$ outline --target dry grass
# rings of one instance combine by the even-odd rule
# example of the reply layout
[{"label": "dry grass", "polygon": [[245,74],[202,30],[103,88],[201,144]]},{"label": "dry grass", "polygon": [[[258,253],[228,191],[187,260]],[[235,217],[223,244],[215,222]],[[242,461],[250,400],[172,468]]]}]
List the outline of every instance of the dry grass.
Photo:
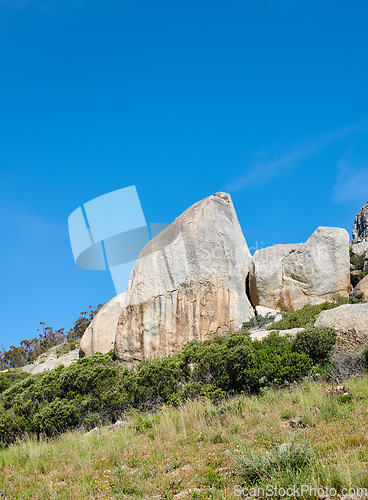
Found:
[{"label": "dry grass", "polygon": [[[188,499],[192,498],[235,499],[234,486],[244,484],[244,479],[236,471],[237,456],[250,452],[262,454],[276,445],[288,442],[306,442],[315,451],[312,466],[295,477],[286,474],[277,476],[278,484],[288,484],[290,480],[316,487],[368,487],[368,376],[347,382],[353,396],[351,401],[342,402],[340,396],[326,396],[327,384],[311,383],[293,389],[278,392],[268,391],[259,397],[238,396],[216,406],[208,401],[192,401],[178,408],[165,407],[156,415],[144,415],[134,414],[129,417],[129,425],[114,431],[106,429],[90,434],[79,432],[68,433],[50,442],[27,439],[0,451],[0,489],[5,490],[8,499],[111,499],[115,498],[154,499]],[[300,418],[306,427],[292,427],[288,424],[292,418]]]}]

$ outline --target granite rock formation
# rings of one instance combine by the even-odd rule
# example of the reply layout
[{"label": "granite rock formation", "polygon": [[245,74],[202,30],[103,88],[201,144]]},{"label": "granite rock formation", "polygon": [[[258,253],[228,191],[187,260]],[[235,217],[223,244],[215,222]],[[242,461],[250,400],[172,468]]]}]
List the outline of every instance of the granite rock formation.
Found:
[{"label": "granite rock formation", "polygon": [[115,356],[128,367],[145,358],[170,355],[176,352],[191,339],[204,340],[214,333],[235,332],[247,320],[255,314],[246,293],[248,276],[251,268],[252,258],[245,240],[230,196],[225,193],[217,193],[191,206],[168,227],[148,243],[141,252],[130,277],[126,294],[126,303],[119,320],[115,342]]},{"label": "granite rock formation", "polygon": [[307,304],[317,304],[330,299],[337,294],[348,297],[351,288],[350,277],[349,244],[349,236],[346,229],[326,227],[319,227],[305,243],[298,244],[276,245],[256,251],[253,257],[253,264],[250,279],[250,296],[254,307],[262,306],[277,310],[284,309],[298,309]]}]

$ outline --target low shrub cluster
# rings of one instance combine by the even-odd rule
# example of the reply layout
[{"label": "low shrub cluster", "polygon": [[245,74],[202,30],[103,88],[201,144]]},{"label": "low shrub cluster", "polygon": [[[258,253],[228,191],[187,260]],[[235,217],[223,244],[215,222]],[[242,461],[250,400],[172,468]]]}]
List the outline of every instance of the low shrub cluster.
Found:
[{"label": "low shrub cluster", "polygon": [[313,305],[305,305],[300,309],[293,311],[287,311],[280,321],[272,323],[267,329],[274,330],[274,329],[279,330],[297,328],[302,328],[313,325],[321,311],[331,309],[336,307],[341,304],[337,301],[331,302],[325,302],[321,304]]},{"label": "low shrub cluster", "polygon": [[299,443],[290,442],[274,446],[271,450],[265,453],[260,453],[250,452],[245,449],[240,451],[235,457],[236,467],[236,474],[240,476],[249,484],[253,485],[262,482],[269,481],[269,484],[276,484],[286,476],[290,478],[304,472],[309,471],[315,457],[313,450],[307,443]]},{"label": "low shrub cluster", "polygon": [[366,261],[367,257],[365,253],[358,255],[354,254],[350,248],[350,262],[352,266],[352,271],[351,277],[354,288],[364,277],[368,275],[368,265]]},{"label": "low shrub cluster", "polygon": [[265,325],[268,324],[272,323],[275,317],[275,314],[269,313],[265,314],[267,315],[257,315],[253,317],[248,321],[243,323],[242,325],[242,329],[245,330],[252,328],[260,327]]},{"label": "low shrub cluster", "polygon": [[88,429],[106,423],[114,422],[125,413],[137,410],[155,410],[164,403],[177,404],[187,399],[202,396],[218,401],[226,395],[244,392],[248,394],[260,392],[264,387],[299,381],[309,373],[314,364],[324,362],[335,340],[332,332],[322,332],[314,327],[294,340],[274,332],[260,341],[251,339],[245,331],[226,336],[219,336],[204,342],[191,341],[177,355],[165,358],[157,358],[139,363],[133,372],[114,363],[112,352],[105,355],[99,354],[79,360],[68,367],[60,366],[53,371],[33,376],[22,375],[12,376],[13,371],[2,374],[0,381],[2,389],[0,396],[0,442],[7,444],[26,433],[30,434],[52,436],[70,429],[81,427]]},{"label": "low shrub cluster", "polygon": [[303,352],[311,358],[314,364],[320,364],[326,361],[333,348],[337,339],[337,335],[334,329],[327,327],[307,327],[304,331],[298,332],[293,342],[294,348],[297,352]]}]

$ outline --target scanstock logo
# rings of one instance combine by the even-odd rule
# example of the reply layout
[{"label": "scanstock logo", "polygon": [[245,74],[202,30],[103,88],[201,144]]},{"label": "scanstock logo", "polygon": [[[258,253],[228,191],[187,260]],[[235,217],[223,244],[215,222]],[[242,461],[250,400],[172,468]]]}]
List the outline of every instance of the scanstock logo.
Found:
[{"label": "scanstock logo", "polygon": [[137,191],[134,185],[105,194],[85,203],[72,212],[68,220],[69,234],[73,254],[76,265],[80,268],[88,270],[110,270],[115,289],[117,294],[124,292],[127,287],[129,277],[139,253],[148,241],[169,225],[165,223],[155,223],[147,224],[144,215]]}]

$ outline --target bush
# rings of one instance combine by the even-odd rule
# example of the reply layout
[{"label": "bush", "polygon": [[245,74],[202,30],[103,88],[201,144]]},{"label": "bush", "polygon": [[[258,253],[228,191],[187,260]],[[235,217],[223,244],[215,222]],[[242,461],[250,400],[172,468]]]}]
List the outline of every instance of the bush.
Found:
[{"label": "bush", "polygon": [[131,410],[155,410],[165,403],[177,404],[189,398],[206,397],[215,402],[224,398],[227,393],[258,393],[266,386],[279,385],[300,380],[308,374],[313,364],[310,354],[314,354],[313,349],[302,347],[298,350],[290,339],[275,332],[260,341],[253,341],[245,331],[226,336],[219,336],[205,342],[192,341],[175,356],[147,360],[139,363],[133,372],[114,363],[111,353],[105,355],[99,354],[80,359],[68,367],[60,366],[52,371],[33,376],[12,374],[13,379],[10,385],[7,381],[8,371],[1,379],[4,388],[0,395],[0,441],[7,443],[26,433],[50,436],[78,427],[91,428],[97,424],[112,423]]},{"label": "bush", "polygon": [[264,454],[249,452],[245,450],[234,457],[236,462],[236,474],[243,477],[246,481],[253,485],[261,481],[269,481],[269,483],[282,475],[286,473],[297,473],[310,468],[314,457],[314,451],[305,443],[298,445],[292,442],[283,444],[275,446],[272,450]]},{"label": "bush", "polygon": [[186,362],[194,365],[194,369],[191,375],[192,380],[204,384],[211,384],[226,392],[238,392],[245,391],[249,393],[257,393],[265,385],[272,385],[299,380],[308,373],[312,364],[311,359],[303,353],[294,352],[292,342],[285,336],[281,337],[277,332],[271,332],[269,336],[259,341],[253,341],[244,333],[239,333],[226,337],[221,337],[210,343],[203,343],[202,345],[188,346],[183,349],[182,356],[186,358]]},{"label": "bush", "polygon": [[264,316],[260,315],[257,315],[252,318],[248,321],[247,322],[243,322],[242,326],[242,330],[247,330],[251,328],[260,327],[266,324],[272,323],[272,322],[275,317],[275,315],[270,313],[268,313]]},{"label": "bush", "polygon": [[334,308],[340,305],[335,301],[333,302],[325,302],[321,304],[313,305],[304,305],[300,310],[286,312],[283,318],[279,321],[274,323],[267,328],[270,330],[279,330],[297,328],[303,328],[307,326],[313,326],[313,325],[321,311]]},{"label": "bush", "polygon": [[305,353],[308,357],[312,359],[314,364],[323,364],[331,353],[336,342],[337,336],[336,332],[334,329],[326,327],[307,327],[304,331],[298,332],[293,342],[294,351],[301,353]]},{"label": "bush", "polygon": [[5,375],[0,373],[0,393],[4,391],[6,389],[10,387],[11,383],[11,382]]},{"label": "bush", "polygon": [[368,266],[366,262],[367,257],[365,253],[359,255],[355,255],[350,247],[350,262],[352,265],[352,270],[357,272],[356,273],[352,273],[351,277],[352,279],[352,283],[354,287],[368,274]]}]

